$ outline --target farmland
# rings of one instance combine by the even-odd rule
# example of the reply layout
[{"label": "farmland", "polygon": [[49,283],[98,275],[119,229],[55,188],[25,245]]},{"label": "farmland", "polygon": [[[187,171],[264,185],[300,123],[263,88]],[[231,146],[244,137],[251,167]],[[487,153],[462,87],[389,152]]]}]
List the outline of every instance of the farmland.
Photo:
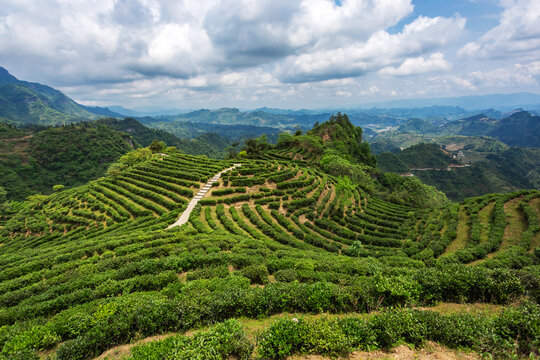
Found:
[{"label": "farmland", "polygon": [[[12,358],[32,358],[49,348],[58,359],[85,359],[97,356],[111,347],[155,334],[184,331],[227,321],[205,336],[217,336],[228,331],[243,331],[239,324],[226,320],[240,317],[259,318],[287,312],[357,314],[384,311],[372,320],[322,321],[293,323],[284,318],[263,331],[258,350],[261,357],[276,358],[296,353],[342,355],[357,349],[388,348],[402,342],[417,345],[429,339],[453,348],[463,346],[483,352],[487,346],[510,353],[527,354],[534,350],[539,297],[538,254],[540,191],[523,191],[504,195],[492,194],[437,208],[421,208],[388,202],[357,186],[347,199],[335,191],[339,180],[305,161],[270,151],[260,158],[241,160],[242,166],[225,173],[192,212],[188,224],[168,230],[185,208],[189,201],[212,175],[230,167],[233,162],[175,153],[157,154],[118,173],[75,188],[31,199],[16,214],[4,216],[2,231],[0,318],[2,354]],[[460,315],[453,319],[424,310],[389,310],[396,307],[430,306],[441,302],[501,304],[508,308],[501,317]],[[319,348],[310,339],[326,332],[349,339],[342,347]],[[452,340],[451,322],[475,323],[472,339]],[[254,344],[248,340],[229,352],[224,355],[251,356]],[[281,337],[293,331],[308,343],[282,344]],[[353,338],[354,327],[373,329],[369,339]],[[434,326],[443,326],[439,337],[425,337],[419,334]],[[408,328],[393,331],[383,326],[385,321],[398,321]],[[493,339],[486,336],[491,330],[499,334]],[[143,349],[131,356],[142,358]],[[523,306],[508,306],[518,300]],[[510,318],[520,327],[511,327]]]}]

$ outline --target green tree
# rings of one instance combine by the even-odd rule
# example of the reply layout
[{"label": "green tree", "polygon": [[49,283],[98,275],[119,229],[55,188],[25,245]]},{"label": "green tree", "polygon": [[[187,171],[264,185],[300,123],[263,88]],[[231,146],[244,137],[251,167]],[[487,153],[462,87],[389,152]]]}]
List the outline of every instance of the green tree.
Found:
[{"label": "green tree", "polygon": [[283,132],[278,135],[277,146],[278,147],[286,147],[292,145],[294,141],[294,136],[287,132]]},{"label": "green tree", "polygon": [[157,139],[154,139],[149,147],[152,152],[153,153],[157,153],[161,152],[166,148],[166,144],[162,141],[158,141]]},{"label": "green tree", "polygon": [[351,205],[353,197],[353,192],[356,186],[352,181],[350,177],[346,176],[339,176],[338,180],[336,186],[335,184],[336,193],[341,203],[345,205]]}]

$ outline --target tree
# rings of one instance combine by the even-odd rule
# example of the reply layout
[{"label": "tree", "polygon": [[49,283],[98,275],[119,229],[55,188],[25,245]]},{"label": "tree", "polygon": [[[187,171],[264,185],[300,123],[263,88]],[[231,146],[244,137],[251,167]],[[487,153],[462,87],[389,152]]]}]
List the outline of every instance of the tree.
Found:
[{"label": "tree", "polygon": [[149,147],[152,152],[153,153],[157,153],[161,152],[166,148],[166,144],[162,141],[158,141],[157,139],[154,139]]},{"label": "tree", "polygon": [[258,143],[261,149],[261,151],[263,151],[267,149],[271,146],[268,140],[268,138],[266,134],[262,134],[257,140]]},{"label": "tree", "polygon": [[336,194],[343,205],[351,205],[353,197],[353,192],[356,186],[355,185],[348,176],[339,176],[338,180],[335,186]]},{"label": "tree", "polygon": [[233,142],[230,147],[227,148],[227,159],[233,159],[237,157],[239,143],[237,142]]},{"label": "tree", "polygon": [[294,139],[293,135],[287,132],[283,132],[278,135],[277,147],[285,147],[289,146],[293,143]]}]

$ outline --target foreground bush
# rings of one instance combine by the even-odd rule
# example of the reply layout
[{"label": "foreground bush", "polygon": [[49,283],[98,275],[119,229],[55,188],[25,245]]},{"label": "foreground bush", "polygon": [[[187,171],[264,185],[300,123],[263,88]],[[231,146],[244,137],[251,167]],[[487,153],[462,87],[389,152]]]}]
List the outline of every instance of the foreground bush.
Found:
[{"label": "foreground bush", "polygon": [[358,349],[369,351],[380,348],[385,350],[404,343],[417,347],[428,341],[433,341],[451,348],[464,348],[483,353],[488,353],[497,358],[533,356],[539,354],[540,336],[540,307],[532,302],[516,308],[508,309],[495,318],[475,316],[467,314],[443,315],[434,312],[405,309],[391,310],[375,315],[367,320],[351,317],[336,320],[322,319],[308,321],[303,319],[280,319],[260,335],[258,341],[258,355],[264,359],[284,359],[291,355],[305,353],[332,356],[345,356]]},{"label": "foreground bush", "polygon": [[240,324],[235,320],[230,320],[212,327],[209,331],[203,332],[199,332],[192,337],[184,336],[174,336],[161,341],[152,342],[136,346],[132,350],[132,355],[125,360],[150,360],[173,359],[188,359],[199,360],[226,359],[233,358],[241,360],[244,359],[250,359],[253,351],[253,343],[248,340]]}]

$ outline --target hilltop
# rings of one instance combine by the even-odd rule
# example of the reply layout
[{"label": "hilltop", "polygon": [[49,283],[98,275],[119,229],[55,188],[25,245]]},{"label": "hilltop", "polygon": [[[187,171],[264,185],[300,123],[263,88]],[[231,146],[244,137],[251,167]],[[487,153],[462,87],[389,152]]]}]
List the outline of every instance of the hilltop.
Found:
[{"label": "hilltop", "polygon": [[[417,181],[379,172],[372,166],[369,148],[361,145],[361,130],[350,125],[345,116],[338,115],[305,134],[287,135],[274,149],[259,139],[241,157],[228,161],[188,155],[173,148],[147,148],[130,151],[109,168],[108,175],[84,185],[29,199],[23,203],[5,203],[1,209],[0,286],[0,348],[3,355],[33,359],[43,349],[51,349],[58,359],[89,359],[114,346],[157,334],[182,331],[219,323],[194,338],[172,338],[135,347],[130,355],[135,359],[189,351],[205,355],[217,351],[224,356],[251,357],[254,345],[239,323],[229,318],[278,316],[275,325],[264,324],[257,354],[272,359],[304,352],[328,355],[346,355],[357,348],[389,348],[403,342],[418,346],[428,339],[453,348],[464,347],[481,352],[527,355],[536,347],[539,292],[540,192],[532,191],[487,195],[451,205],[435,190]],[[438,302],[497,303],[503,313],[492,322],[487,315],[441,314],[423,310],[388,310],[392,307],[430,306]],[[166,230],[186,208],[187,204],[211,177],[234,164],[242,165],[223,174],[196,206],[185,225]],[[313,321],[301,314],[324,312],[353,315]],[[339,170],[321,161],[331,155],[345,171],[337,177],[326,170]],[[300,319],[290,320],[284,313],[300,313]],[[355,313],[379,311],[361,318]],[[325,338],[324,348],[315,344]],[[371,334],[367,339],[353,334]],[[522,306],[510,305],[521,300]]]}]

